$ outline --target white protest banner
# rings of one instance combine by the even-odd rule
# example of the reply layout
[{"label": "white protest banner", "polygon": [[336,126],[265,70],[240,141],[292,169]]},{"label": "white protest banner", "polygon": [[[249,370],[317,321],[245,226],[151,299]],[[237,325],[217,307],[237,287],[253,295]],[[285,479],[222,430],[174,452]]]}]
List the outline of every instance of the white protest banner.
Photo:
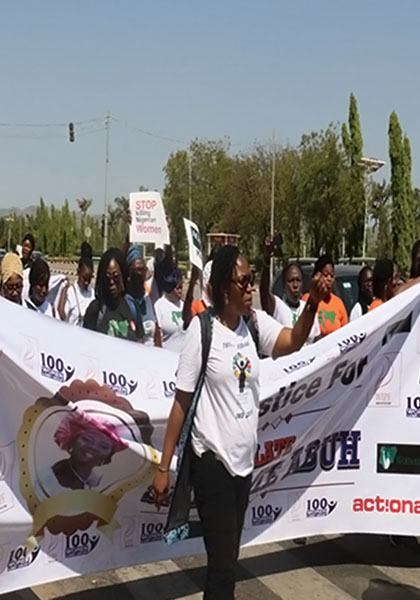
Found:
[{"label": "white protest banner", "polygon": [[184,224],[188,241],[189,249],[189,258],[191,263],[202,271],[203,265],[202,246],[200,230],[196,224],[190,220],[184,218]]},{"label": "white protest banner", "polygon": [[[194,538],[167,547],[161,539],[168,508],[157,511],[148,490],[162,446],[166,421],[173,399],[177,356],[170,352],[103,336],[42,316],[0,299],[2,323],[0,334],[0,593],[76,575],[175,557],[203,551],[202,539]],[[309,535],[352,532],[420,534],[420,446],[418,428],[420,421],[420,343],[418,285],[333,334],[295,354],[275,361],[268,359],[260,362],[261,398],[258,445],[249,507],[245,520],[243,542],[249,545]]]},{"label": "white protest banner", "polygon": [[166,219],[162,198],[158,192],[150,191],[145,192],[135,192],[129,194],[131,219],[130,232],[130,242],[137,243],[151,243],[159,245],[170,244],[169,230]]}]

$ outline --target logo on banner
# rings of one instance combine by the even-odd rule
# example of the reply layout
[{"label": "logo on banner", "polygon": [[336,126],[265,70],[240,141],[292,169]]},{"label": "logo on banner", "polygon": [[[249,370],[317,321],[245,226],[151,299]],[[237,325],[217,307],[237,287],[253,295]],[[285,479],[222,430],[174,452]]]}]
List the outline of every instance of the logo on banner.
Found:
[{"label": "logo on banner", "polygon": [[8,561],[7,566],[7,571],[13,571],[30,566],[35,561],[39,554],[40,550],[40,546],[37,546],[34,550],[30,551],[26,546],[20,546],[15,549],[11,551]]},{"label": "logo on banner", "polygon": [[103,377],[103,384],[108,386],[117,393],[125,396],[130,395],[136,390],[138,386],[138,382],[128,378],[123,374],[119,374],[112,372],[102,371]]},{"label": "logo on banner", "polygon": [[302,360],[287,367],[283,368],[283,371],[287,374],[289,374],[309,365],[314,361],[316,357],[315,356],[306,360]]},{"label": "logo on banner", "polygon": [[176,389],[176,382],[174,381],[162,381],[164,392],[165,397],[169,398],[174,396]]},{"label": "logo on banner", "polygon": [[411,474],[420,475],[420,446],[416,445],[402,444],[377,444],[377,473]]},{"label": "logo on banner", "polygon": [[264,505],[262,504],[257,506],[253,506],[251,510],[251,520],[252,526],[258,526],[273,524],[282,512],[282,507],[274,506],[271,504]]},{"label": "logo on banner", "polygon": [[40,355],[41,359],[41,375],[48,378],[59,382],[64,383],[68,382],[74,374],[75,370],[74,368],[68,365],[65,365],[64,361],[59,357],[55,357],[50,354],[46,354],[42,352]]},{"label": "logo on banner", "polygon": [[326,517],[334,511],[337,506],[338,502],[336,501],[330,500],[325,497],[320,498],[307,499],[306,516],[307,518],[311,518]]},{"label": "logo on banner", "polygon": [[98,534],[90,536],[87,532],[81,534],[77,533],[66,537],[65,548],[65,558],[71,558],[81,556],[89,554],[94,550],[98,543],[100,538]]},{"label": "logo on banner", "polygon": [[28,546],[44,536],[44,528],[54,535],[64,533],[66,537],[66,556],[71,557],[90,553],[98,543],[99,535],[89,535],[87,529],[96,522],[100,531],[110,537],[119,526],[114,516],[118,508],[119,501],[129,492],[151,478],[158,458],[152,444],[153,427],[146,412],[134,408],[126,398],[119,396],[109,387],[92,380],[84,381],[74,380],[69,387],[63,385],[54,396],[38,398],[35,403],[26,410],[17,437],[17,445],[19,453],[20,485],[29,511],[33,518],[32,532],[27,541]]},{"label": "logo on banner", "polygon": [[406,413],[406,417],[411,418],[420,418],[420,398],[419,396],[415,397],[408,396],[407,399]]},{"label": "logo on banner", "polygon": [[140,539],[141,543],[160,542],[163,538],[165,527],[164,523],[149,522],[147,523],[142,523],[140,530]]},{"label": "logo on banner", "polygon": [[366,338],[366,332],[363,332],[359,334],[354,334],[347,338],[339,342],[338,343],[340,354],[344,354],[348,352],[361,344]]}]

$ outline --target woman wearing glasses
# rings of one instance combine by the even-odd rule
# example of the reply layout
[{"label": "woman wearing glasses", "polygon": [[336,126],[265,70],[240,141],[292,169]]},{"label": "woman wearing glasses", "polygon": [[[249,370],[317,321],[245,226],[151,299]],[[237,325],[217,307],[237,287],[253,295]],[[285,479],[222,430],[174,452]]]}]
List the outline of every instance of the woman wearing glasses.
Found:
[{"label": "woman wearing glasses", "polygon": [[141,315],[134,300],[126,293],[127,279],[126,264],[121,251],[115,248],[110,248],[103,255],[98,267],[95,291],[95,299],[91,302],[86,311],[83,324],[84,327],[104,334],[133,341],[142,341],[144,333]]},{"label": "woman wearing glasses", "polygon": [[155,338],[155,345],[163,347],[177,352],[181,351],[184,335],[183,316],[182,316],[184,304],[182,297],[182,276],[179,268],[174,266],[172,270],[163,276],[162,281],[163,296],[155,303],[154,307],[157,324]]},{"label": "woman wearing glasses", "polygon": [[17,304],[22,304],[23,276],[23,267],[19,256],[13,253],[6,254],[1,263],[1,288],[2,296],[6,299]]},{"label": "woman wearing glasses", "polygon": [[[234,246],[226,246],[220,249],[213,262],[210,279],[213,307],[212,341],[206,366],[204,383],[193,420],[191,434],[191,463],[190,478],[202,527],[208,562],[204,600],[230,600],[234,598],[235,572],[244,518],[249,496],[256,447],[259,400],[259,361],[256,346],[245,320],[252,310],[253,277],[246,259]],[[159,508],[166,499],[170,485],[169,470],[174,452],[199,376],[202,361],[200,319],[195,316],[186,332],[178,366],[176,395],[167,426],[160,466],[153,482],[155,503]],[[259,351],[274,358],[299,350],[307,338],[316,316],[319,301],[326,293],[324,277],[320,273],[313,281],[310,296],[301,315],[293,328],[285,328],[263,311],[253,311],[258,327]]]}]

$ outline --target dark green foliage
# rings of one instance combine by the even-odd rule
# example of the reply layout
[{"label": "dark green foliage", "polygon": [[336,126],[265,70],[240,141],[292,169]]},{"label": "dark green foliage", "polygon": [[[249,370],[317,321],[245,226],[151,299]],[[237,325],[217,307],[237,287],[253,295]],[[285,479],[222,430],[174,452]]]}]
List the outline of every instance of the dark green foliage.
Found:
[{"label": "dark green foliage", "polygon": [[393,257],[403,274],[409,273],[411,260],[410,256],[414,235],[413,195],[411,187],[411,155],[409,142],[404,140],[401,127],[395,111],[390,115],[389,128],[389,151],[391,167],[392,218],[392,235]]},{"label": "dark green foliage", "polygon": [[344,148],[346,153],[350,168],[350,194],[351,212],[352,216],[351,221],[346,231],[347,247],[347,253],[351,256],[361,255],[363,241],[365,214],[365,194],[364,185],[365,175],[363,170],[360,166],[360,160],[363,154],[363,142],[356,98],[353,93],[350,96],[348,128],[343,123],[342,132],[342,139]]}]

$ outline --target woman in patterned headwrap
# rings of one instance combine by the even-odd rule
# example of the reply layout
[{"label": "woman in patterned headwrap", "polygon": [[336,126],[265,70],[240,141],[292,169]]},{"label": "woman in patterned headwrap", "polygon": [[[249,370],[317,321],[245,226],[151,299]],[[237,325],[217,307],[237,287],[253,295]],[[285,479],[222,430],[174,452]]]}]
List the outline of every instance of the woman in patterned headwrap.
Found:
[{"label": "woman in patterned headwrap", "polygon": [[18,304],[22,304],[23,274],[23,267],[19,256],[13,253],[8,253],[3,259],[1,266],[1,295],[10,301]]},{"label": "woman in patterned headwrap", "polygon": [[93,418],[88,415],[77,413],[72,413],[63,419],[54,436],[55,443],[64,451],[68,453],[70,457],[59,461],[52,466],[52,470],[58,482],[62,487],[74,489],[88,489],[97,487],[101,481],[101,476],[95,473],[95,467],[110,463],[115,453],[125,450],[129,445],[119,437],[116,426],[102,417]]}]

